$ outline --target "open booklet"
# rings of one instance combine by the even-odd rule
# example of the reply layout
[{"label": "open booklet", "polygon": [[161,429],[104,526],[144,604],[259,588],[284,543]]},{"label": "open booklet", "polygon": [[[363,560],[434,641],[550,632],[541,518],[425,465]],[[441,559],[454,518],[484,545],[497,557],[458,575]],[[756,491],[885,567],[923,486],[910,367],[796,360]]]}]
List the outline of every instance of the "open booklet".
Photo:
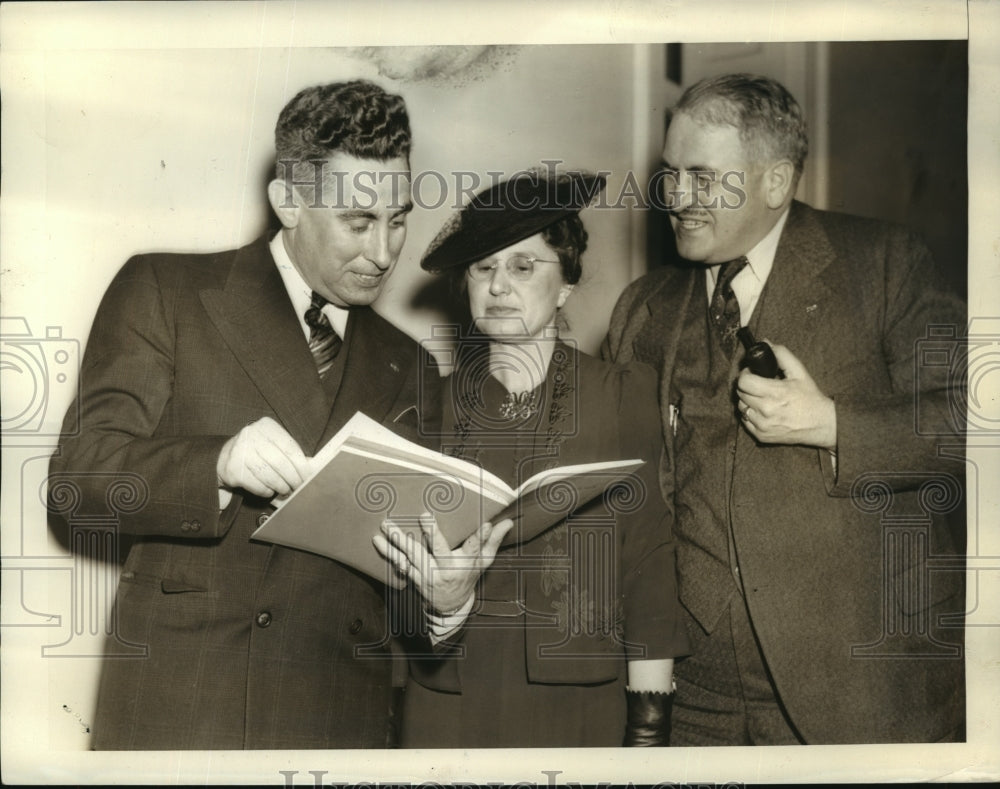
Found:
[{"label": "open booklet", "polygon": [[597,496],[642,465],[644,460],[621,460],[560,467],[537,473],[514,490],[498,477],[475,464],[414,444],[358,411],[310,461],[312,471],[292,494],[272,500],[277,509],[253,534],[251,538],[320,554],[351,566],[383,582],[399,586],[390,567],[377,552],[371,540],[386,517],[420,538],[419,515],[431,512],[451,548],[458,546],[484,522],[514,518],[515,525],[505,538],[504,545],[529,540],[567,517],[573,510]]}]

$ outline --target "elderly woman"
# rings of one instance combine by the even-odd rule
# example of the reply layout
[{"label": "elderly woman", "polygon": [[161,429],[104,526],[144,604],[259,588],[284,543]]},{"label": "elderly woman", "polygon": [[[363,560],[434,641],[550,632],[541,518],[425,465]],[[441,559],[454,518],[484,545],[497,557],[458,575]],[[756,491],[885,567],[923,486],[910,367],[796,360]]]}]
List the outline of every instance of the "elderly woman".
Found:
[{"label": "elderly woman", "polygon": [[679,613],[669,515],[657,483],[661,443],[653,370],[637,365],[612,365],[586,355],[558,339],[558,313],[582,275],[581,259],[588,237],[578,213],[604,186],[603,178],[576,174],[550,179],[527,173],[480,193],[443,229],[421,262],[425,269],[447,274],[467,298],[474,329],[461,343],[454,371],[445,385],[442,451],[473,461],[514,486],[539,471],[556,466],[636,458],[646,461],[637,473],[590,501],[576,501],[568,491],[553,491],[552,498],[563,510],[557,524],[537,535],[521,534],[510,522],[488,525],[452,552],[431,522],[426,546],[407,540],[391,523],[376,545],[420,591],[439,641],[433,655],[411,658],[402,727],[404,747],[545,747],[667,744],[674,658],[689,648]]}]

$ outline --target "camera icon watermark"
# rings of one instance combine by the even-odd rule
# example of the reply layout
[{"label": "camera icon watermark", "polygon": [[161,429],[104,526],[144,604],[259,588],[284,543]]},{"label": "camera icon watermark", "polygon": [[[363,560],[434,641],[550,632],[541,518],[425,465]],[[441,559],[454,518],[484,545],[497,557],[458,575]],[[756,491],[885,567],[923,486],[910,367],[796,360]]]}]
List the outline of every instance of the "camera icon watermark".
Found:
[{"label": "camera icon watermark", "polygon": [[[64,338],[60,326],[47,326],[43,336],[33,336],[25,317],[1,317],[0,322],[0,367],[2,407],[2,434],[4,443],[23,443],[25,438],[56,436],[64,432],[73,435],[79,428],[79,402],[76,398],[80,365],[80,344],[77,340]],[[68,414],[63,411],[67,403],[73,403]]]},{"label": "camera icon watermark", "polygon": [[[931,436],[962,435],[995,437],[1000,435],[1000,404],[995,395],[1000,389],[1000,318],[975,317],[971,320],[967,331],[956,325],[928,325],[926,335],[917,341],[914,358],[915,406],[915,429],[917,434]],[[946,407],[942,408],[940,394],[946,392]]]}]

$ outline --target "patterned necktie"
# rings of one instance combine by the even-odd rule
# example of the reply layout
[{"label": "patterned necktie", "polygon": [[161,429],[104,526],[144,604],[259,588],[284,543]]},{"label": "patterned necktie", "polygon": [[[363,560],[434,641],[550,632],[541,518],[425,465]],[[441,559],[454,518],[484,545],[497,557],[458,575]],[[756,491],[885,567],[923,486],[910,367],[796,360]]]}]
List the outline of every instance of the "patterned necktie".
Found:
[{"label": "patterned necktie", "polygon": [[311,330],[309,346],[321,378],[328,372],[342,345],[342,341],[330,324],[329,320],[322,310],[328,302],[324,297],[313,291],[310,308],[305,312],[305,321]]},{"label": "patterned necktie", "polygon": [[748,263],[748,259],[744,256],[737,259],[723,263],[719,269],[710,307],[710,316],[717,330],[721,345],[728,357],[732,357],[737,344],[737,332],[740,327],[740,307],[732,288],[732,280]]}]

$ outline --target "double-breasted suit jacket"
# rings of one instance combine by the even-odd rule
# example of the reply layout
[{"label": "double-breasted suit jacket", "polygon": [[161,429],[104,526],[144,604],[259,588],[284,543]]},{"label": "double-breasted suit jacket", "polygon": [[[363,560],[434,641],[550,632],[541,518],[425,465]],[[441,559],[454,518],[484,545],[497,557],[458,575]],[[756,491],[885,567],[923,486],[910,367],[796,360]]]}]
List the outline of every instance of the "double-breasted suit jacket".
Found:
[{"label": "double-breasted suit jacket", "polygon": [[[780,697],[798,731],[808,743],[930,741],[953,735],[963,722],[962,573],[953,560],[962,553],[964,472],[953,416],[957,390],[963,386],[943,359],[921,353],[921,342],[963,333],[965,306],[940,287],[929,252],[905,231],[874,221],[817,211],[797,202],[792,205],[769,277],[750,322],[755,335],[789,347],[836,406],[837,446],[835,465],[825,449],[759,443],[740,426],[733,408],[726,480],[733,543],[751,619]],[[616,307],[603,353],[617,361],[640,360],[660,370],[660,409],[667,450],[660,483],[669,498],[673,490],[675,420],[684,420],[684,404],[677,402],[673,382],[682,319],[694,300],[708,306],[703,266],[659,268],[629,286]],[[709,561],[705,546],[711,540],[681,520],[676,525],[680,600],[708,633],[733,584],[724,535],[715,549],[722,561]]]},{"label": "double-breasted suit jacket", "polygon": [[[385,747],[391,694],[384,593],[380,585],[329,559],[249,539],[271,509],[267,501],[237,492],[221,511],[215,463],[225,442],[246,425],[267,415],[279,421],[309,456],[358,410],[412,439],[419,439],[420,381],[433,393],[437,371],[418,345],[367,307],[351,310],[341,355],[342,379],[331,406],[265,238],[238,250],[208,255],[145,255],[131,259],[113,280],[99,308],[82,365],[79,433],[65,437],[52,460],[50,481],[70,481],[79,491],[78,513],[103,510],[109,473],[141,479],[146,505],[120,518],[120,533],[134,537],[118,586],[115,638],[146,647],[146,657],[105,659],[94,725],[94,747],[160,749]],[[328,528],[339,527],[334,511]]]}]

